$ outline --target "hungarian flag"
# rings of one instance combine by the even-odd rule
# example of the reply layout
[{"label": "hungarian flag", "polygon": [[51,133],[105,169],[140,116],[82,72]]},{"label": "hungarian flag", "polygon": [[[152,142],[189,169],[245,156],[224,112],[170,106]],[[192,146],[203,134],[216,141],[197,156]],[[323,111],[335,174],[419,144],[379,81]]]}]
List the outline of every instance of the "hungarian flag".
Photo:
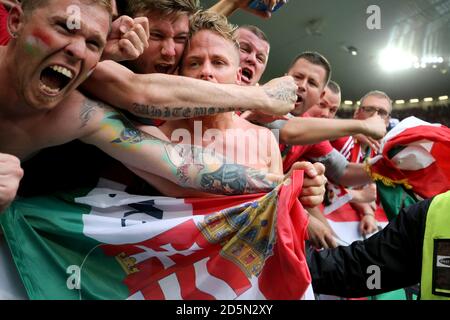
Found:
[{"label": "hungarian flag", "polygon": [[133,196],[117,188],[107,188],[101,185],[94,189],[76,194],[61,194],[49,197],[22,199],[15,202],[1,218],[3,230],[19,273],[30,299],[258,299],[302,299],[310,285],[311,280],[305,257],[305,243],[307,216],[298,199],[303,181],[302,171],[298,171],[284,183],[268,194],[199,199],[178,199],[159,197]]},{"label": "hungarian flag", "polygon": [[401,185],[423,198],[430,198],[438,194],[445,192],[450,189],[450,129],[440,124],[431,124],[414,117],[411,117],[404,120],[387,134],[383,140],[381,155],[371,160],[371,173],[374,180],[378,180],[389,186]]}]

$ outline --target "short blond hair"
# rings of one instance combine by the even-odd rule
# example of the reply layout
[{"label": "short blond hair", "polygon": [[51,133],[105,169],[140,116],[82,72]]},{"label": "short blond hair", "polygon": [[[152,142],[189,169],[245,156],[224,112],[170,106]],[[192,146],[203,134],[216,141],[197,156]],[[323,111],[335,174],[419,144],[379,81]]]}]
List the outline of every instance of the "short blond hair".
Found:
[{"label": "short blond hair", "polygon": [[150,15],[156,13],[161,16],[177,15],[185,14],[189,16],[200,10],[200,5],[199,0],[128,0],[126,11],[127,14],[133,17],[140,15]]},{"label": "short blond hair", "polygon": [[218,34],[225,39],[233,43],[237,49],[239,49],[238,36],[236,31],[238,27],[228,22],[227,18],[225,16],[209,11],[199,11],[193,15],[190,20],[190,39],[198,32],[204,30],[212,31]]}]

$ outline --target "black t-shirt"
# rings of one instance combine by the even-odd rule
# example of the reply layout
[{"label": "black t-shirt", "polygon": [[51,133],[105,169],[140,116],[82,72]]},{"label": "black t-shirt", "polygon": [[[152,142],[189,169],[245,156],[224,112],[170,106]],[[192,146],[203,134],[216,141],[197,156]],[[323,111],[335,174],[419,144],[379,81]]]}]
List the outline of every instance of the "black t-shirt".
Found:
[{"label": "black t-shirt", "polygon": [[[418,203],[401,211],[398,216],[394,219],[381,231],[365,241],[358,241],[346,247],[317,251],[312,248],[307,248],[307,258],[312,277],[313,288],[316,293],[327,294],[345,297],[359,297],[370,296],[412,286],[420,282],[421,276],[423,240],[425,231],[427,212],[432,198]],[[368,288],[367,281],[373,273],[367,270],[371,266],[379,266],[381,290]]]}]

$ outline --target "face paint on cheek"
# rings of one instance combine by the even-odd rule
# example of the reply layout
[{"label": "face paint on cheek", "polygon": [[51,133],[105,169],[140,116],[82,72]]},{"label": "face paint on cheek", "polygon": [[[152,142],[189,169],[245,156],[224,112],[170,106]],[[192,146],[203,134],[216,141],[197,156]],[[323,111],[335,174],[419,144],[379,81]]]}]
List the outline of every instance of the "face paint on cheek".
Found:
[{"label": "face paint on cheek", "polygon": [[28,36],[25,43],[25,51],[29,54],[34,56],[38,56],[43,55],[47,52],[49,51],[50,44],[51,42],[50,37],[46,34],[38,30],[36,30],[31,34],[33,35]]}]

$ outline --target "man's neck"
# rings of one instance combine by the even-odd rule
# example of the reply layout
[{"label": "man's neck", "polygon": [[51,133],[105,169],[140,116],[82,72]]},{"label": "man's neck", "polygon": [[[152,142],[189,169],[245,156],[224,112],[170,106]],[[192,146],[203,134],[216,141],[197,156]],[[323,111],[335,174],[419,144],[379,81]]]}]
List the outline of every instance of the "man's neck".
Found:
[{"label": "man's neck", "polygon": [[186,120],[191,131],[195,130],[194,129],[195,122],[201,122],[202,129],[203,133],[209,129],[216,129],[222,131],[232,127],[233,119],[233,112],[226,112],[228,113],[216,114],[218,115],[199,117],[195,118],[187,119]]}]

